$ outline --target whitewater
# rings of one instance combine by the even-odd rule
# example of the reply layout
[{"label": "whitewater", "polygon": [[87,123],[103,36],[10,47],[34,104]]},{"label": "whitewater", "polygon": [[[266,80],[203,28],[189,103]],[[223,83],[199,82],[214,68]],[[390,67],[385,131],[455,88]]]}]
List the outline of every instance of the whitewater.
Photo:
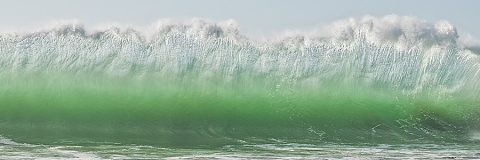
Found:
[{"label": "whitewater", "polygon": [[131,158],[202,159],[316,159],[321,158],[344,159],[364,159],[447,158],[470,159],[480,158],[479,148],[475,145],[480,139],[480,80],[480,53],[477,44],[461,39],[455,27],[447,21],[431,23],[412,17],[392,15],[380,18],[369,16],[340,20],[319,29],[290,31],[263,39],[246,36],[240,30],[240,25],[234,20],[215,22],[203,19],[194,19],[186,21],[161,20],[146,29],[113,25],[99,29],[88,29],[78,22],[65,22],[39,29],[2,32],[0,36],[0,159],[127,159]]}]

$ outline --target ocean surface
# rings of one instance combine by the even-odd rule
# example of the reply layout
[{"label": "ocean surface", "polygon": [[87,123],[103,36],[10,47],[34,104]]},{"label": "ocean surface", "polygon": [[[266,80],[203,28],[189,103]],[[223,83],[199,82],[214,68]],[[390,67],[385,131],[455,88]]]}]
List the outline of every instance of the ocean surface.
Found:
[{"label": "ocean surface", "polygon": [[0,33],[0,159],[131,159],[135,158],[158,159],[365,159],[480,159],[480,47],[461,41],[454,26],[445,21],[431,23],[416,18],[391,15],[379,18],[368,16],[337,21],[323,28],[285,32],[262,40],[244,35],[235,21],[215,22],[199,19],[180,22],[160,20],[146,31],[132,27],[111,26],[97,30],[86,29],[79,23],[62,23],[40,29]]}]

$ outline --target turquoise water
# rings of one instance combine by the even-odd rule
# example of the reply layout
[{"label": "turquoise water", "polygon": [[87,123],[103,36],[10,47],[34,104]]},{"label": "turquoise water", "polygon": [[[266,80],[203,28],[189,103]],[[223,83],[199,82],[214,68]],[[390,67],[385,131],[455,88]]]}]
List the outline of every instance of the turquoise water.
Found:
[{"label": "turquoise water", "polygon": [[91,32],[76,24],[64,24],[46,30],[23,33],[5,33],[0,35],[0,137],[1,158],[42,158],[169,158],[247,158],[262,159],[267,157],[284,159],[295,158],[376,158],[383,157],[446,158],[450,157],[479,158],[475,145],[480,137],[479,81],[480,59],[475,50],[459,41],[455,28],[446,21],[431,24],[408,17],[391,16],[383,18],[365,17],[356,21],[349,20],[325,34],[303,33],[262,42],[241,35],[236,27],[205,21],[195,21],[188,23],[174,23],[160,22],[153,32],[144,33],[133,29],[110,28],[102,31]]}]

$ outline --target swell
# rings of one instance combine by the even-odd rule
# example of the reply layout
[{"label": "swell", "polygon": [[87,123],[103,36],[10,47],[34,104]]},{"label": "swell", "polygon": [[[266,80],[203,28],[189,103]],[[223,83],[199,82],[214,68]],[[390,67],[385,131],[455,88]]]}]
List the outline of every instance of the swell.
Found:
[{"label": "swell", "polygon": [[114,28],[89,34],[83,28],[73,24],[62,25],[49,30],[21,34],[9,33],[0,35],[0,110],[0,134],[21,142],[40,143],[106,141],[133,143],[179,144],[187,143],[200,144],[215,142],[228,143],[243,141],[268,141],[275,139],[296,142],[316,143],[325,142],[378,142],[425,142],[434,141],[457,142],[470,142],[470,134],[478,129],[479,67],[479,57],[457,41],[458,36],[454,27],[445,21],[431,24],[409,17],[388,16],[383,18],[365,17],[361,19],[351,19],[334,23],[327,34],[305,33],[265,42],[256,42],[241,35],[233,22],[223,24],[197,20],[187,23],[174,23],[160,22],[154,33],[146,36],[135,30]]}]

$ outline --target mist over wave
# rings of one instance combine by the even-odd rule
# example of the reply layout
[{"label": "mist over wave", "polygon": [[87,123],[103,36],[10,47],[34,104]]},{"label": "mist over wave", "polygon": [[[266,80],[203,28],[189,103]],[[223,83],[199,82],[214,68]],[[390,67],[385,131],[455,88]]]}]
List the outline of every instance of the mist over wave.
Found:
[{"label": "mist over wave", "polygon": [[4,33],[0,35],[0,106],[4,106],[0,117],[0,134],[7,134],[24,141],[35,141],[39,139],[22,139],[35,132],[50,133],[55,137],[113,137],[149,140],[160,143],[178,143],[215,138],[223,139],[282,138],[293,140],[346,141],[394,140],[398,141],[424,139],[465,140],[479,128],[478,110],[480,58],[476,50],[460,41],[455,27],[445,20],[432,24],[415,18],[392,15],[381,18],[368,16],[338,21],[324,28],[308,31],[291,31],[272,39],[260,41],[241,34],[239,24],[232,20],[217,23],[199,19],[183,22],[162,20],[147,29],[112,26],[96,31],[90,31],[77,22],[56,25],[50,28],[34,31]]}]

